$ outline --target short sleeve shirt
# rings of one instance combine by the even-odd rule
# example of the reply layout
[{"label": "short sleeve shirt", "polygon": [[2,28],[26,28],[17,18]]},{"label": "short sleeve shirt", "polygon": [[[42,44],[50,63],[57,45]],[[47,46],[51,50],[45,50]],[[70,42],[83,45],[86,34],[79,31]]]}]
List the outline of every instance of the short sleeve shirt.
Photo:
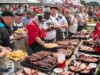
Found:
[{"label": "short sleeve shirt", "polygon": [[39,36],[38,33],[39,35],[38,31],[39,33],[38,26],[33,22],[32,22],[26,27],[28,31],[28,44],[30,45],[35,43],[35,38]]}]

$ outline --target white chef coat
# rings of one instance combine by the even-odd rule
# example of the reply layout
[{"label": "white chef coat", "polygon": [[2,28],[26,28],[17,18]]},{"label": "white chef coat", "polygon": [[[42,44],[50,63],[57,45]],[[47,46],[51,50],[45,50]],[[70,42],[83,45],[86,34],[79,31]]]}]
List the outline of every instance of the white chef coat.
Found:
[{"label": "white chef coat", "polygon": [[[59,23],[54,19],[56,18],[51,17],[50,19],[46,20],[43,24],[43,29],[45,29],[45,30],[49,28],[49,27],[48,23],[52,23],[50,24],[58,26],[57,25],[59,26]],[[47,34],[45,38],[45,40],[51,40],[56,38],[56,30],[52,30],[52,31],[47,32]]]},{"label": "white chef coat", "polygon": [[[61,14],[56,14],[56,16],[54,17],[59,23],[61,25],[67,24],[68,26],[68,23],[65,17]],[[65,28],[61,28],[61,30],[62,32],[66,32],[66,29]],[[61,18],[60,18],[57,16],[61,16]]]},{"label": "white chef coat", "polygon": [[85,23],[85,18],[86,20],[85,16],[86,18],[85,13],[78,13],[79,23],[79,25],[84,25]]},{"label": "white chef coat", "polygon": [[77,19],[73,16],[75,15],[71,15],[70,23],[71,21],[72,24],[70,28],[69,26],[69,31],[72,33],[76,33],[77,32],[78,24]]}]

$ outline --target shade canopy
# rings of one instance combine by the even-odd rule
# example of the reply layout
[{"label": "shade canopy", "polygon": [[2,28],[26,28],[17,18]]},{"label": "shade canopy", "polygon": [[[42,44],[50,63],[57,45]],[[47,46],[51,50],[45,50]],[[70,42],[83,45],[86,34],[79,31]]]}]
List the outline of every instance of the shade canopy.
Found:
[{"label": "shade canopy", "polygon": [[40,1],[38,0],[0,0],[0,3],[40,3]]},{"label": "shade canopy", "polygon": [[58,3],[63,3],[63,0],[44,0],[43,3],[49,3],[53,4]]}]

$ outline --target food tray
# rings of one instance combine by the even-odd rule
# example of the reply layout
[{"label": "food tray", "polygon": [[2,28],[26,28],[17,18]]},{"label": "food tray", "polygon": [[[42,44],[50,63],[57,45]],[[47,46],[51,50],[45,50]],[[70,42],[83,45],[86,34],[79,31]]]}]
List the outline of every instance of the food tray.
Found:
[{"label": "food tray", "polygon": [[96,70],[96,68],[93,69],[89,72],[91,73],[81,73],[80,71],[79,75],[94,75]]},{"label": "food tray", "polygon": [[91,46],[93,45],[88,42],[84,42],[83,40],[83,45],[90,46]]},{"label": "food tray", "polygon": [[57,52],[57,49],[63,48],[67,48],[67,46],[63,45],[59,45],[58,47],[50,48],[45,48],[46,51]]},{"label": "food tray", "polygon": [[96,55],[100,55],[100,54],[99,54],[96,52],[90,52],[82,50],[79,49],[80,52],[88,54]]},{"label": "food tray", "polygon": [[[89,39],[89,37],[90,39],[89,34],[84,35],[84,37],[77,36],[77,34],[72,36],[69,38],[74,39],[85,40]],[[88,37],[87,38],[87,36],[88,36]]]},{"label": "food tray", "polygon": [[[99,61],[100,61],[100,58],[98,57],[95,58],[99,59],[97,62],[91,62],[78,59],[76,59],[85,63],[97,63],[98,65]],[[80,57],[80,56],[79,55],[79,57]]]},{"label": "food tray", "polygon": [[53,65],[49,68],[48,69],[41,67],[35,65],[28,62],[29,61],[23,60],[25,61],[21,62],[21,64],[23,67],[27,67],[28,68],[37,70],[44,73],[49,73],[53,71],[53,70],[57,65],[57,63]]},{"label": "food tray", "polygon": [[[69,68],[72,64],[71,64],[68,66],[68,70],[76,73],[80,75],[94,75],[98,72],[96,72],[99,68],[99,67],[91,69],[90,73],[81,73],[81,71],[77,71],[77,72],[72,70]],[[87,64],[88,64],[90,63],[84,62]],[[99,64],[98,62],[97,67]],[[73,61],[72,60],[72,62],[73,62]]]},{"label": "food tray", "polygon": [[[90,73],[86,73],[76,72],[74,73],[80,75],[96,75],[98,73],[95,74],[96,70],[97,69],[92,69]],[[73,71],[69,69],[69,71],[75,72],[74,71]]]},{"label": "food tray", "polygon": [[86,40],[90,38],[84,37],[76,37],[72,36],[71,39],[75,39],[84,40]]},{"label": "food tray", "polygon": [[[58,75],[78,75],[80,74],[67,70],[69,71],[65,71]],[[68,74],[68,72],[72,72],[74,74]]]}]

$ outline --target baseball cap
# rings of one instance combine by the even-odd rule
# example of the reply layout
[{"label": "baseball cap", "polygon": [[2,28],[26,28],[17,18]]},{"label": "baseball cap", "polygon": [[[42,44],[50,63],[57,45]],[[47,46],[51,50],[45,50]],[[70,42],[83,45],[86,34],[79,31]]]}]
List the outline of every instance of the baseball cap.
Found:
[{"label": "baseball cap", "polygon": [[3,11],[1,16],[9,16],[14,17],[14,15],[12,11]]},{"label": "baseball cap", "polygon": [[33,14],[34,13],[33,10],[29,9],[27,12],[27,14]]},{"label": "baseball cap", "polygon": [[54,9],[58,10],[58,7],[54,6],[53,6],[51,7],[50,8],[50,9]]},{"label": "baseball cap", "polygon": [[100,17],[100,13],[99,13],[95,15],[98,17]]},{"label": "baseball cap", "polygon": [[23,16],[23,13],[19,12],[17,12],[16,11],[15,16]]}]

